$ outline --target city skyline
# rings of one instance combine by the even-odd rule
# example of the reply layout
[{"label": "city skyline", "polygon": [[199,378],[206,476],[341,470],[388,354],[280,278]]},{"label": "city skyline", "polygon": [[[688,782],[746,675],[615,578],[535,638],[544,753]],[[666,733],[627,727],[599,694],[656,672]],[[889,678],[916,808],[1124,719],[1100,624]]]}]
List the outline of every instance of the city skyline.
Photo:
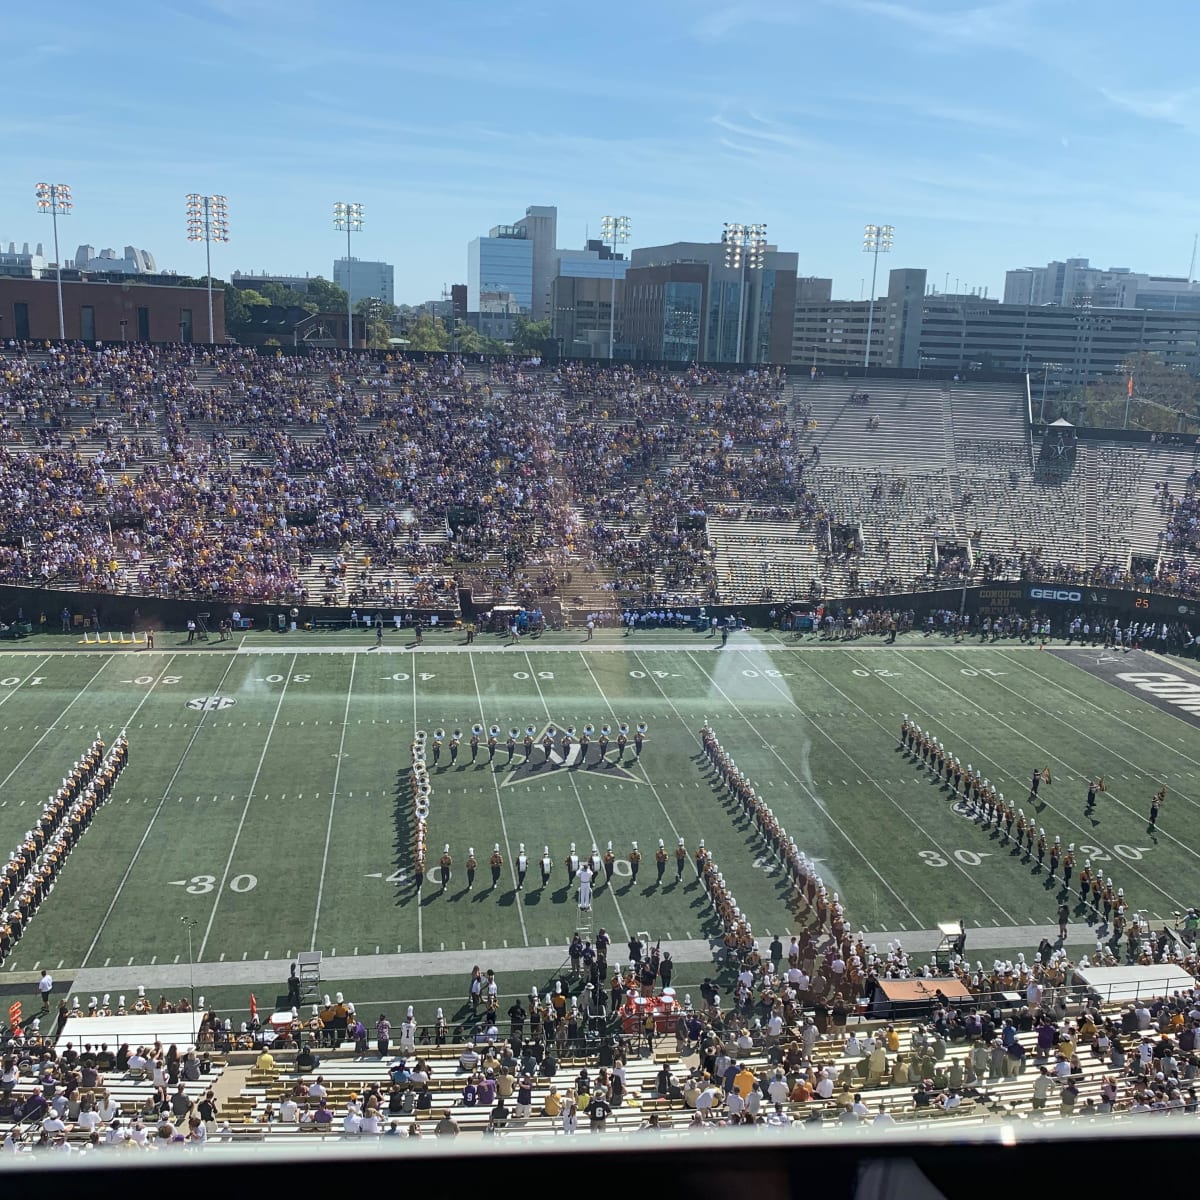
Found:
[{"label": "city skyline", "polygon": [[[946,4],[859,0],[804,5],[663,1],[606,13],[624,33],[615,47],[582,29],[583,10],[521,0],[501,11],[470,1],[400,22],[393,7],[365,0],[350,23],[317,1],[223,0],[108,11],[65,0],[50,27],[24,10],[10,14],[10,76],[23,113],[4,117],[7,168],[0,186],[0,230],[7,242],[46,241],[33,204],[33,185],[41,179],[71,183],[76,204],[65,243],[109,244],[114,234],[152,248],[164,270],[203,275],[204,255],[184,241],[183,198],[190,191],[228,195],[231,242],[213,253],[213,272],[227,279],[235,269],[322,274],[344,248],[328,225],[328,204],[345,193],[363,201],[368,216],[354,256],[396,264],[396,300],[419,303],[466,279],[466,247],[502,214],[544,204],[559,207],[559,246],[580,248],[607,211],[629,212],[637,245],[716,240],[730,216],[766,222],[774,245],[798,252],[800,274],[833,277],[835,297],[857,299],[870,275],[859,247],[864,223],[895,225],[894,265],[925,267],[935,287],[1002,295],[1005,270],[1075,256],[1163,275],[1186,275],[1197,221],[1191,212],[1197,172],[1188,150],[1200,127],[1185,67],[1174,68],[1138,14],[1112,3],[1043,6],[1024,0]],[[137,46],[138,70],[115,84],[108,48]]]}]

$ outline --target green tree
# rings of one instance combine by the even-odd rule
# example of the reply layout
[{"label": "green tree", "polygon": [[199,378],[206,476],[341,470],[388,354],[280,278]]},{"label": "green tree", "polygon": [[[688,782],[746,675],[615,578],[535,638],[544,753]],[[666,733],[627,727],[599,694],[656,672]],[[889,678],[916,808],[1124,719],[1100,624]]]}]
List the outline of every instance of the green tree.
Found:
[{"label": "green tree", "polygon": [[348,297],[343,289],[320,276],[309,278],[307,298],[315,307],[314,312],[341,312],[346,309]]},{"label": "green tree", "polygon": [[548,319],[539,321],[531,321],[523,317],[516,320],[512,342],[513,352],[517,354],[539,354],[545,351],[545,343],[551,338],[551,323]]},{"label": "green tree", "polygon": [[409,325],[406,336],[410,349],[425,351],[446,351],[449,347],[449,335],[443,321],[424,313]]}]

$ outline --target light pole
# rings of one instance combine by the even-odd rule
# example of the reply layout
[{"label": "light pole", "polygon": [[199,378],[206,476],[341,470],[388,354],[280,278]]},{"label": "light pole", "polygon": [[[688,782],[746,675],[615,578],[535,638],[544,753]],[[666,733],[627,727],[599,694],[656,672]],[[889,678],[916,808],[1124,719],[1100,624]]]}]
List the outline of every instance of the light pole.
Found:
[{"label": "light pole", "polygon": [[880,253],[887,253],[892,249],[895,228],[889,224],[880,225],[868,224],[864,228],[862,250],[873,255],[872,284],[869,300],[869,312],[864,361],[864,370],[868,369],[873,327],[873,312],[875,300],[878,257]]},{"label": "light pole", "polygon": [[1039,424],[1044,423],[1045,417],[1045,409],[1047,392],[1048,376],[1052,370],[1056,372],[1060,371],[1063,367],[1060,363],[1046,361],[1044,365],[1043,385],[1039,415]]},{"label": "light pole", "polygon": [[180,922],[185,926],[187,933],[189,976],[189,988],[191,1012],[192,1040],[194,1049],[196,1038],[196,1029],[193,949],[192,934],[198,923],[198,919],[187,916],[180,916]]},{"label": "light pole", "polygon": [[738,335],[736,360],[739,364],[745,361],[746,268],[752,270],[761,270],[765,264],[766,223],[751,223],[725,222],[722,235],[725,267],[737,269],[740,273]]},{"label": "light pole", "polygon": [[36,201],[39,212],[52,217],[57,287],[57,300],[60,340],[65,340],[65,327],[62,288],[61,264],[57,231],[57,215],[70,215],[73,208],[73,202],[70,186],[66,184],[37,183],[35,190]]},{"label": "light pole", "polygon": [[608,356],[611,361],[615,356],[615,296],[617,245],[627,243],[630,239],[630,218],[626,216],[618,216],[604,215],[601,222],[602,241],[611,247],[612,253],[611,264],[609,350]]},{"label": "light pole", "polygon": [[215,344],[215,331],[213,311],[211,257],[211,246],[213,242],[227,243],[229,239],[227,200],[224,195],[206,195],[191,193],[186,196],[188,241],[205,243],[209,337],[210,344]]},{"label": "light pole", "polygon": [[128,323],[128,319],[120,319],[119,325],[120,323],[122,343],[126,343],[126,332]]},{"label": "light pole", "polygon": [[347,256],[346,281],[348,322],[347,339],[347,348],[353,350],[353,302],[352,298],[351,233],[362,231],[364,206],[360,203],[344,202],[334,202],[334,229],[346,232]]}]

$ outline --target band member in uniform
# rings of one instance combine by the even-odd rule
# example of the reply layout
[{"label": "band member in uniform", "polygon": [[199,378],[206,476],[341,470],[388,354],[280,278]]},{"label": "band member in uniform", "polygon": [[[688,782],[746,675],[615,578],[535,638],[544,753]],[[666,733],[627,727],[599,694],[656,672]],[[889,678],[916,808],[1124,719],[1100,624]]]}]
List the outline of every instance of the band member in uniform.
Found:
[{"label": "band member in uniform", "polygon": [[578,895],[578,906],[582,912],[590,909],[592,901],[592,887],[593,873],[585,862],[579,870],[578,877],[579,888]]},{"label": "band member in uniform", "polygon": [[679,837],[678,844],[675,852],[676,858],[676,882],[681,882],[684,869],[684,865],[688,856],[683,837]]},{"label": "band member in uniform", "polygon": [[462,735],[461,730],[456,728],[452,734],[449,743],[450,757],[452,766],[456,764]]},{"label": "band member in uniform", "polygon": [[533,735],[535,730],[533,726],[527,726],[525,732],[522,745],[526,764],[531,761],[533,750]]},{"label": "band member in uniform", "polygon": [[609,725],[603,725],[600,730],[598,741],[600,755],[599,764],[604,764],[610,739],[610,735],[611,731]]},{"label": "band member in uniform", "polygon": [[541,744],[544,755],[544,762],[548,762],[553,749],[554,741],[554,730],[551,725],[544,733],[541,740]]},{"label": "band member in uniform", "polygon": [[1089,813],[1095,806],[1097,793],[1102,779],[1100,780],[1089,780],[1087,794],[1086,805],[1086,809]]},{"label": "band member in uniform", "polygon": [[1033,772],[1031,780],[1029,800],[1036,804],[1038,799],[1038,793],[1042,778],[1041,771],[1035,768]]},{"label": "band member in uniform", "polygon": [[1087,903],[1091,890],[1092,876],[1091,863],[1090,859],[1086,859],[1080,874],[1080,904],[1083,905]]},{"label": "band member in uniform", "polygon": [[612,842],[608,840],[606,850],[603,857],[603,865],[606,883],[611,885],[611,881],[613,876],[615,859]]},{"label": "band member in uniform", "polygon": [[472,728],[470,741],[471,757],[472,764],[476,762],[480,743],[480,738],[483,732],[483,727],[475,724]]},{"label": "band member in uniform", "polygon": [[496,754],[498,738],[500,731],[498,726],[494,725],[489,728],[487,742],[487,746],[489,754],[488,761],[490,765],[494,760]]},{"label": "band member in uniform", "polygon": [[543,855],[540,861],[541,879],[541,884],[542,888],[546,887],[550,879],[552,868],[552,859],[549,852],[548,846],[544,846]]},{"label": "band member in uniform", "polygon": [[447,888],[451,878],[451,871],[453,860],[450,852],[450,848],[449,844],[445,844],[439,862],[441,881],[441,891],[444,892]]},{"label": "band member in uniform", "polygon": [[627,724],[621,723],[618,730],[618,737],[617,741],[618,747],[618,756],[617,761],[621,763],[628,741],[628,734],[629,728]]},{"label": "band member in uniform", "polygon": [[500,851],[499,843],[495,844],[489,861],[491,870],[492,884],[491,884],[493,890],[499,885],[501,870],[504,861]]},{"label": "band member in uniform", "polygon": [[665,847],[664,840],[660,838],[655,856],[656,860],[657,884],[661,886],[666,867],[667,859],[667,854]]},{"label": "band member in uniform", "polygon": [[904,750],[909,730],[909,719],[908,714],[904,714],[902,720],[900,727],[899,740],[898,744],[900,749]]},{"label": "band member in uniform", "polygon": [[1049,878],[1053,879],[1057,872],[1061,856],[1061,844],[1060,837],[1056,834],[1053,844],[1049,847],[1050,859],[1050,867]]},{"label": "band member in uniform", "polygon": [[1072,876],[1075,864],[1074,842],[1068,845],[1062,861],[1063,887],[1063,891],[1069,891]]},{"label": "band member in uniform", "polygon": [[435,767],[438,765],[443,741],[446,735],[444,729],[438,728],[433,732],[433,759]]},{"label": "band member in uniform", "polygon": [[636,885],[641,859],[641,854],[638,848],[638,843],[634,840],[628,859],[630,866],[632,882]]},{"label": "band member in uniform", "polygon": [[525,844],[520,842],[517,860],[517,874],[518,878],[517,889],[522,891],[528,867],[528,857],[525,850]]},{"label": "band member in uniform", "polygon": [[475,854],[474,848],[470,846],[465,865],[467,874],[468,884],[468,891],[473,890],[473,886],[477,867],[477,860]]},{"label": "band member in uniform", "polygon": [[648,726],[644,723],[639,723],[635,729],[634,744],[636,757],[640,758],[646,737]]},{"label": "band member in uniform", "polygon": [[568,874],[568,881],[569,885],[573,884],[579,868],[579,858],[576,851],[576,844],[572,841],[569,853],[565,860],[565,864]]},{"label": "band member in uniform", "polygon": [[580,755],[579,760],[580,766],[586,766],[590,745],[591,736],[594,732],[594,727],[590,724],[585,724],[579,737]]},{"label": "band member in uniform", "polygon": [[1152,798],[1150,806],[1149,823],[1149,829],[1155,829],[1160,810],[1165,801],[1167,789],[1166,785],[1164,785]]},{"label": "band member in uniform", "polygon": [[560,750],[561,756],[565,765],[569,765],[570,761],[570,752],[573,744],[574,732],[574,727],[568,727],[561,733],[560,744]]}]

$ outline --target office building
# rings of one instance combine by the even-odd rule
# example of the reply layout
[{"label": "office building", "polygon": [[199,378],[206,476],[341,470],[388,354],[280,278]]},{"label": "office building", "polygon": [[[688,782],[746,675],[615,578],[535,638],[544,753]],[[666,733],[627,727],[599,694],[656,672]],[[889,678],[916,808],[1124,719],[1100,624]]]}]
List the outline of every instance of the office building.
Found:
[{"label": "office building", "polygon": [[1071,258],[1064,261],[1049,262],[1045,267],[1022,268],[1006,272],[1004,298],[1005,304],[1058,305],[1070,306],[1077,301],[1088,301],[1093,307],[1200,312],[1200,282],[1183,277],[1158,276],[1133,271],[1126,267],[1092,268],[1087,258]]},{"label": "office building", "polygon": [[15,243],[9,242],[6,250],[0,242],[0,276],[40,279],[50,265],[47,260],[41,243],[37,244],[35,250],[31,251],[28,243],[24,243],[21,249],[17,250]]},{"label": "office building", "polygon": [[[1057,386],[1077,386],[1120,370],[1129,355],[1152,352],[1168,364],[1193,373],[1200,369],[1200,311],[1095,306],[1080,299],[1074,304],[1003,303],[980,295],[925,295],[925,271],[917,269],[891,271],[887,294],[875,302],[869,368],[933,369],[954,373],[974,371],[1053,371]],[[863,367],[869,306],[866,301],[796,304],[792,363],[832,371]]]},{"label": "office building", "polygon": [[365,298],[377,298],[389,304],[394,304],[394,267],[389,263],[361,260],[354,258],[341,258],[334,261],[333,282],[349,294],[352,306]]},{"label": "office building", "polygon": [[767,246],[762,269],[725,266],[725,247],[719,243],[681,243],[634,249],[625,279],[625,339],[638,360],[725,362],[789,362],[791,355],[798,255]]},{"label": "office building", "polygon": [[[557,341],[560,354],[570,357],[630,357],[630,348],[624,343],[624,279],[630,262],[602,241],[590,239],[582,251],[558,250],[557,255],[557,274],[552,282],[551,307],[552,337]],[[615,353],[611,355],[609,346],[610,328],[613,335]]]},{"label": "office building", "polygon": [[487,237],[474,238],[468,245],[468,314],[488,314],[501,320],[491,322],[498,327],[507,324],[510,328],[518,315],[542,321],[551,315],[553,281],[558,272],[557,227],[557,208],[553,206],[529,206],[524,215],[513,222],[492,227]]},{"label": "office building", "polygon": [[127,275],[158,274],[158,269],[153,255],[146,250],[130,246],[124,247],[123,256],[119,259],[112,248],[104,248],[98,254],[92,245],[80,245],[77,249],[73,263],[69,264],[80,273],[120,274]]}]

